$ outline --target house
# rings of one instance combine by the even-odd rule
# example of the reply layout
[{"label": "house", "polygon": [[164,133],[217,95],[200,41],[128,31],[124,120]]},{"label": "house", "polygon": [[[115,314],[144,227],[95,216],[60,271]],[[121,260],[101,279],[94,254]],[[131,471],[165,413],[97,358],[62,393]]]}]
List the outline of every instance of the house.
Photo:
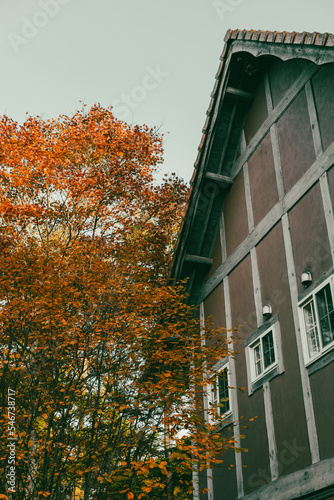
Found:
[{"label": "house", "polygon": [[[218,368],[228,375],[228,385],[218,377],[211,392],[203,396],[206,407],[213,401],[223,400],[220,411],[226,414],[226,422],[237,421],[232,432],[240,443],[240,434],[247,434],[240,444],[249,452],[228,454],[223,465],[195,475],[194,498],[216,500],[246,500],[334,499],[334,221],[333,210],[334,188],[334,35],[329,34],[240,30],[229,30],[227,34],[197,157],[188,204],[176,248],[172,274],[175,280],[187,278],[191,303],[198,304],[201,318],[213,315],[216,326],[226,326],[229,332],[238,325],[238,356],[220,360]],[[199,492],[198,483],[209,490],[205,495]],[[243,392],[229,387],[246,387]]]}]

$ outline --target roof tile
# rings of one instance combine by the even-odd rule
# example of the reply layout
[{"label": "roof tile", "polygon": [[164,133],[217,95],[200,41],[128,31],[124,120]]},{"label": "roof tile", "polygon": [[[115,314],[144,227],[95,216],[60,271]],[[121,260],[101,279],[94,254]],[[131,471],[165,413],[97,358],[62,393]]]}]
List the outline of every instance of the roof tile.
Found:
[{"label": "roof tile", "polygon": [[210,99],[209,107],[207,111],[207,114],[210,115],[213,108],[213,104],[214,100],[212,96],[211,97],[211,101]]},{"label": "roof tile", "polygon": [[260,33],[259,29],[258,31],[253,31],[253,33],[251,39],[251,40],[256,41],[258,41]]},{"label": "roof tile", "polygon": [[328,37],[328,33],[322,33],[324,34],[316,33],[316,39],[315,37],[314,45],[321,46],[325,45]]},{"label": "roof tile", "polygon": [[224,44],[224,48],[222,53],[220,57],[220,60],[223,60],[224,59],[226,54],[228,50],[228,47],[226,43]]},{"label": "roof tile", "polygon": [[284,39],[284,43],[289,44],[293,43],[293,42],[296,32],[286,32],[286,35]]},{"label": "roof tile", "polygon": [[252,36],[254,30],[247,30],[244,37],[245,40],[250,40]]},{"label": "roof tile", "polygon": [[296,33],[296,38],[295,36],[294,43],[296,44],[300,44],[304,43],[305,36],[308,34],[305,32],[301,33]]},{"label": "roof tile", "polygon": [[276,32],[269,32],[267,38],[267,42],[274,42],[276,34]]},{"label": "roof tile", "polygon": [[228,30],[227,31],[225,35],[224,40],[225,44],[229,39],[230,41],[232,30],[230,29]]},{"label": "roof tile", "polygon": [[210,95],[212,98],[215,94],[218,86],[218,80],[219,74],[217,74],[214,85],[213,89]]},{"label": "roof tile", "polygon": [[304,40],[304,44],[307,45],[312,45],[314,41],[315,37],[315,33],[307,33]]},{"label": "roof tile", "polygon": [[205,140],[206,136],[206,133],[203,133],[200,144],[198,148],[199,151],[202,150]]},{"label": "roof tile", "polygon": [[204,133],[207,129],[210,119],[210,115],[207,115],[207,116],[204,126],[202,130],[202,133]]},{"label": "roof tile", "polygon": [[270,32],[267,31],[260,31],[259,39],[257,39],[261,42],[262,42],[266,41],[268,33]]},{"label": "roof tile", "polygon": [[285,32],[278,32],[276,35],[275,39],[275,43],[282,43],[284,42]]},{"label": "roof tile", "polygon": [[333,34],[329,34],[327,39],[326,42],[326,46],[329,47],[333,47],[334,45],[334,36]]},{"label": "roof tile", "polygon": [[217,73],[216,72],[215,78],[218,79],[224,67],[225,63],[225,59],[226,58],[222,59],[221,60]]}]

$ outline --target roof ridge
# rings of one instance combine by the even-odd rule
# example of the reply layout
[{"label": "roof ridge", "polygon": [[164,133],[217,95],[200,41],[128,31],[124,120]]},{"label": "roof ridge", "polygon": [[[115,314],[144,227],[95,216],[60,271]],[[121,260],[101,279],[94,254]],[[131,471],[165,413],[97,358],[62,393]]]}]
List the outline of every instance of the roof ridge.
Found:
[{"label": "roof ridge", "polygon": [[228,29],[224,38],[225,43],[235,40],[244,40],[256,42],[262,42],[273,43],[314,45],[328,47],[334,47],[334,34],[326,32],[325,33],[315,32],[311,33],[306,31],[302,32],[277,31],[246,29]]}]

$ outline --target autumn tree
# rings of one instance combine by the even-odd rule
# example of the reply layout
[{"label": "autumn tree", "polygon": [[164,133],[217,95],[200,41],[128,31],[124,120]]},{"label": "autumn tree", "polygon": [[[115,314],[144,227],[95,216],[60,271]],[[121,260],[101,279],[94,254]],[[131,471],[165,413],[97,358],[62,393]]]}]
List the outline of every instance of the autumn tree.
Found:
[{"label": "autumn tree", "polygon": [[[8,389],[15,395],[16,469],[16,499],[74,499],[74,494],[83,499],[191,498],[191,470],[196,466],[210,465],[226,449],[234,446],[233,440],[225,439],[204,418],[196,403],[195,391],[208,383],[207,363],[226,355],[228,346],[223,341],[204,350],[199,334],[196,310],[186,304],[183,285],[171,287],[167,283],[168,268],[175,231],[187,190],[183,182],[174,176],[167,177],[157,186],[153,177],[162,160],[162,139],[155,129],[128,125],[114,118],[111,110],[96,105],[89,110],[47,121],[39,117],[29,117],[22,126],[5,116],[0,119],[0,214],[1,252],[0,256],[1,406],[1,461],[4,472],[8,469]],[[4,473],[1,477],[1,493],[9,495]]]}]

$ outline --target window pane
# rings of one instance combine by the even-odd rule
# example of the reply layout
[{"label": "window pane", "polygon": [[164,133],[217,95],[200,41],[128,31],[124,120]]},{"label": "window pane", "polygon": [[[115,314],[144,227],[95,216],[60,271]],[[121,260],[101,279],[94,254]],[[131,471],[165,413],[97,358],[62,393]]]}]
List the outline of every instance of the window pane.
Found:
[{"label": "window pane", "polygon": [[263,351],[264,367],[266,368],[275,362],[275,355],[272,330],[269,333],[264,336],[262,340],[263,344]]},{"label": "window pane", "polygon": [[229,398],[228,383],[228,376],[227,369],[224,369],[219,375],[218,379],[219,385],[219,398],[220,414],[226,413],[229,409],[229,401],[228,396]]},{"label": "window pane", "polygon": [[331,311],[333,310],[332,298],[331,296],[330,285],[328,284],[316,294],[319,317],[321,318],[326,315]]},{"label": "window pane", "polygon": [[254,348],[254,356],[255,372],[256,376],[260,375],[261,374],[263,370],[262,368],[261,349],[261,345],[259,344],[255,347]]},{"label": "window pane", "polygon": [[311,357],[320,351],[319,340],[318,332],[315,320],[314,306],[313,299],[303,308],[305,324],[308,344],[309,356]]},{"label": "window pane", "polygon": [[334,326],[333,319],[333,305],[330,287],[329,283],[321,290],[316,294],[316,299],[317,305],[320,324],[320,330],[323,346],[325,346],[330,343],[333,339]]}]

